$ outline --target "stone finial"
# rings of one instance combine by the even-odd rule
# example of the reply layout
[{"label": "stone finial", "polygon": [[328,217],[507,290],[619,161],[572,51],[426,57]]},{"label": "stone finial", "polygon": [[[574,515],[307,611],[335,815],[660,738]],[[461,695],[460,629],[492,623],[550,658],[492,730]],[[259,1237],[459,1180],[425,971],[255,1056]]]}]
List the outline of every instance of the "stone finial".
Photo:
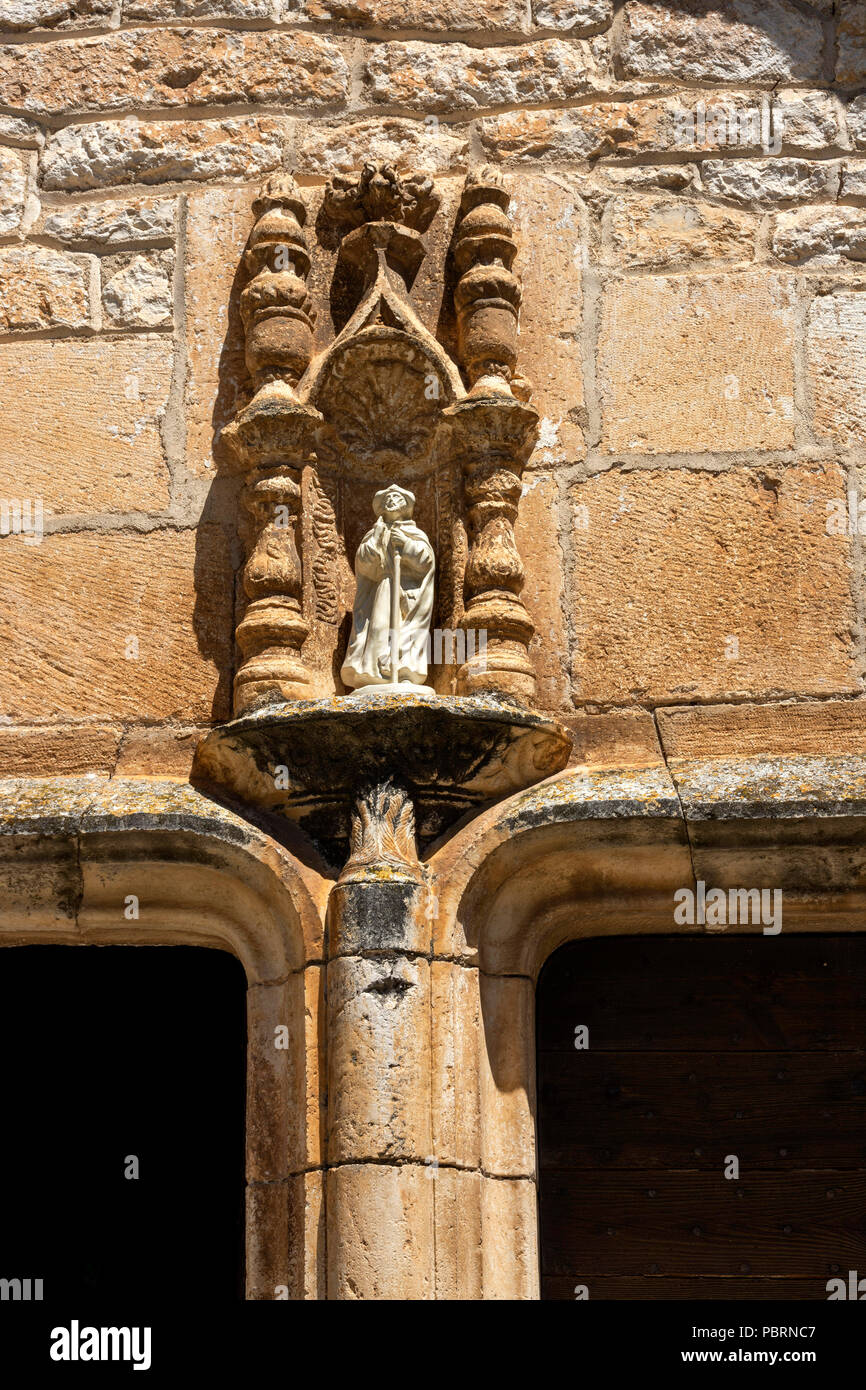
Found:
[{"label": "stone finial", "polygon": [[458,329],[458,353],[470,384],[470,394],[497,392],[525,396],[525,384],[521,381],[519,390],[511,390],[516,368],[518,319],[522,290],[520,280],[511,269],[517,250],[508,213],[509,197],[500,172],[487,165],[467,175],[461,200],[461,216],[455,237],[454,256],[459,278],[454,295]]},{"label": "stone finial", "polygon": [[312,264],[303,228],[308,213],[292,175],[282,172],[270,177],[252,205],[256,219],[244,258],[251,280],[241,295],[240,308],[246,334],[246,362],[257,389],[270,380],[281,379],[294,388],[308,366],[312,353],[315,312],[305,284]]}]

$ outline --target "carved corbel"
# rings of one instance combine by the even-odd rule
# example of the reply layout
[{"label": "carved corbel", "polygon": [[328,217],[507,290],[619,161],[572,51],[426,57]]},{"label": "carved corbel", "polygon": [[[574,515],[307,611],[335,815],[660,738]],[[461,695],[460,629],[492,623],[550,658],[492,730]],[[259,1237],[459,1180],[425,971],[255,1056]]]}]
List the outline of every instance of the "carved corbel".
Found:
[{"label": "carved corbel", "polygon": [[455,262],[460,276],[455,289],[459,357],[470,387],[467,397],[450,408],[454,444],[461,461],[470,547],[464,579],[464,612],[459,625],[466,631],[468,658],[457,673],[457,689],[462,694],[493,692],[531,702],[535,694],[535,673],[527,651],[535,628],[520,595],[526,574],[514,538],[523,469],[537,439],[538,413],[527,403],[529,384],[516,374],[520,281],[511,269],[517,249],[508,215],[509,196],[498,171],[487,167],[467,176],[455,240]]},{"label": "carved corbel", "polygon": [[235,679],[235,714],[240,714],[269,701],[312,697],[319,693],[315,677],[300,655],[310,629],[303,611],[303,559],[300,548],[301,477],[304,466],[315,461],[315,437],[322,416],[297,398],[295,388],[311,360],[315,314],[305,284],[311,261],[303,229],[308,214],[292,176],[280,172],[268,180],[252,207],[256,220],[244,259],[250,278],[239,302],[246,335],[246,361],[257,392],[250,403],[222,433],[234,461],[248,479],[242,497],[247,519],[242,530],[249,549],[242,581],[248,604],[235,634],[243,657]]}]

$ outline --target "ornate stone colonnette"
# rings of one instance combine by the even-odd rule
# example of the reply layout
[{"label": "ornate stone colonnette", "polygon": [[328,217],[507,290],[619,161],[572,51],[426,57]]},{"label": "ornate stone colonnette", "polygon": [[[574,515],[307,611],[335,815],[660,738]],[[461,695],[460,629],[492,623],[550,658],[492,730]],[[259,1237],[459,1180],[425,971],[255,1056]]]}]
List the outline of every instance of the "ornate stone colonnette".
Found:
[{"label": "ornate stone colonnette", "polygon": [[[521,596],[525,572],[513,537],[523,470],[536,440],[538,419],[516,361],[520,286],[506,189],[491,168],[466,177],[443,288],[456,360],[423,324],[409,297],[440,202],[430,180],[369,163],[357,177],[336,177],[326,191],[317,226],[319,240],[338,249],[331,291],[334,341],[314,354],[314,311],[307,285],[311,260],[305,201],[290,175],[271,177],[255,203],[241,304],[253,396],[223,433],[234,468],[243,474],[246,607],[237,629],[236,718],[202,740],[195,775],[242,805],[293,821],[336,876],[327,907],[328,1203],[328,1290],[333,1297],[432,1296],[434,1282],[428,1183],[438,1163],[431,1118],[432,947],[440,885],[422,856],[461,820],[565,767],[571,743],[566,730],[531,708],[536,684],[528,649],[534,628]],[[402,1248],[413,1258],[392,1260],[381,1240],[398,1182]]]}]

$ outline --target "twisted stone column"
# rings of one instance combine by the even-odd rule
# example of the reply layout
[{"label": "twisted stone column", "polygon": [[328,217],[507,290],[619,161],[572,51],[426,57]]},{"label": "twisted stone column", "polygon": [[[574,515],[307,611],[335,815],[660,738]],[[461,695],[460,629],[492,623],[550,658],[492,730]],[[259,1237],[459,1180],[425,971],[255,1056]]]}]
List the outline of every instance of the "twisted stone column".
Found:
[{"label": "twisted stone column", "polygon": [[458,692],[465,694],[490,692],[510,695],[531,703],[535,694],[535,674],[527,649],[535,628],[520,595],[526,574],[514,538],[522,471],[537,438],[538,414],[527,402],[530,384],[516,374],[518,318],[522,286],[511,268],[517,250],[507,212],[509,197],[498,172],[488,167],[466,177],[455,244],[455,260],[460,277],[455,290],[459,356],[471,388],[466,398],[450,409],[454,445],[462,466],[470,548],[464,581],[464,612],[459,625],[466,632],[467,659],[457,673]]},{"label": "twisted stone column", "polygon": [[270,701],[313,697],[319,693],[316,678],[300,655],[310,629],[304,613],[303,574],[299,521],[303,467],[315,461],[315,435],[322,418],[313,408],[299,402],[294,391],[312,355],[314,314],[305,281],[311,267],[303,228],[307,212],[291,175],[276,174],[267,182],[252,208],[257,218],[244,259],[251,278],[241,296],[241,313],[246,332],[246,361],[257,391],[250,403],[224,431],[223,438],[248,481],[241,498],[247,515],[242,529],[249,551],[242,580],[248,603],[236,635],[243,659],[235,678],[235,714],[240,714]]}]

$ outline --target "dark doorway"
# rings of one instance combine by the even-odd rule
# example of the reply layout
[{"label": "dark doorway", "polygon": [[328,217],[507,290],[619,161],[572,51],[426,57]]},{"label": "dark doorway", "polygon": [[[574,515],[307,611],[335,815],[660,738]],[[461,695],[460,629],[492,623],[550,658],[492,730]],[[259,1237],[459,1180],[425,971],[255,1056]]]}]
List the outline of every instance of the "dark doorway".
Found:
[{"label": "dark doorway", "polygon": [[[78,1306],[233,1300],[243,1297],[244,1117],[245,1101],[245,974],[237,959],[218,950],[184,947],[38,947],[0,949],[0,1130],[0,1278],[43,1279],[44,1301],[74,1316]],[[138,1161],[138,1178],[126,1177],[133,1155]]]},{"label": "dark doorway", "polygon": [[[577,943],[556,951],[541,975],[537,994],[541,1263],[543,1298],[574,1299],[583,1286],[592,1299],[828,1299],[827,1281],[866,1271],[866,936],[606,937]],[[588,1027],[588,1048],[575,1047],[575,1029]]]}]

